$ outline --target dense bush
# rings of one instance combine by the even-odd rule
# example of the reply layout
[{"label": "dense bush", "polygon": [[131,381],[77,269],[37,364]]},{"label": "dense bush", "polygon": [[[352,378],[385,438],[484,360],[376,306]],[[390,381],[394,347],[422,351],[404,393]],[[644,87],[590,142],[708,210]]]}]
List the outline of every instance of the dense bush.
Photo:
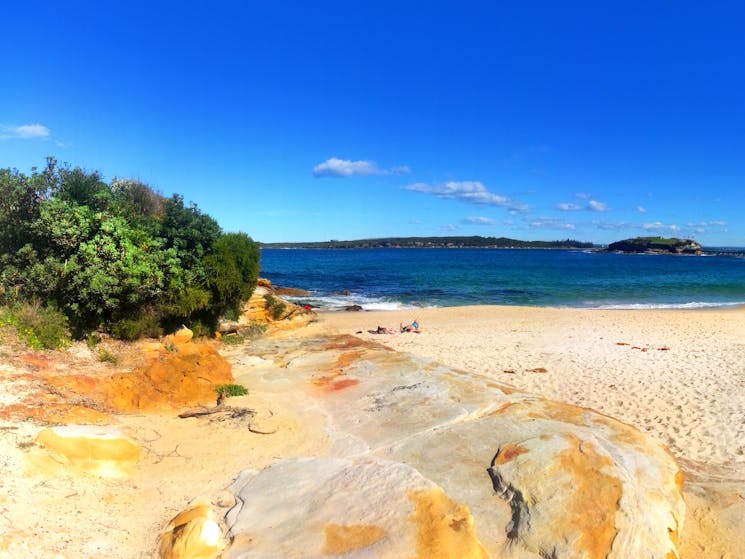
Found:
[{"label": "dense bush", "polygon": [[127,339],[151,335],[186,324],[208,333],[221,314],[236,314],[255,288],[259,265],[259,248],[247,235],[240,233],[224,234],[215,220],[193,204],[185,205],[180,194],[167,199],[142,182],[116,179],[107,185],[99,173],[59,165],[50,157],[43,172],[33,169],[30,177],[10,168],[0,170],[0,304],[15,304],[36,299],[63,312],[77,337],[102,327],[116,337]]},{"label": "dense bush", "polygon": [[256,285],[259,269],[259,261],[260,255],[258,247],[248,236],[242,233],[225,234],[216,240],[210,252],[203,260],[206,273],[206,284],[211,289],[212,299],[212,307],[216,313],[235,319],[240,310],[240,303],[249,299]]}]

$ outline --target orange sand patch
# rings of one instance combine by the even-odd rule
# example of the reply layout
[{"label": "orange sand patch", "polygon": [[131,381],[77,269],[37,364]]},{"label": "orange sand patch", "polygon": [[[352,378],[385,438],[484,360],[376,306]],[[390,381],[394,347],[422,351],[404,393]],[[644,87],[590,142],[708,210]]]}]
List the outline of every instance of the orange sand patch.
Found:
[{"label": "orange sand patch", "polygon": [[336,361],[333,366],[333,368],[338,368],[343,369],[356,361],[363,355],[363,351],[355,351],[351,352],[346,352],[342,353],[338,356]]},{"label": "orange sand patch", "polygon": [[572,514],[562,518],[571,519],[571,525],[561,527],[568,533],[578,529],[581,535],[574,546],[578,556],[585,556],[591,559],[604,559],[610,553],[613,541],[616,536],[615,517],[622,492],[622,485],[620,480],[603,472],[603,468],[614,465],[610,457],[598,455],[592,444],[572,436],[568,438],[571,447],[558,454],[560,467],[570,474],[573,480],[574,492],[571,500],[566,503]]},{"label": "orange sand patch", "polygon": [[324,529],[325,541],[321,552],[325,555],[336,555],[346,553],[367,547],[379,541],[387,535],[387,531],[378,526],[370,525],[347,525],[327,524]]},{"label": "orange sand patch", "polygon": [[518,445],[507,444],[500,451],[495,461],[495,465],[499,465],[504,464],[512,460],[518,456],[527,452],[529,450]]},{"label": "orange sand patch", "polygon": [[488,559],[489,555],[478,540],[474,531],[473,519],[467,506],[452,500],[438,487],[429,491],[409,492],[408,497],[415,504],[416,510],[411,519],[417,526],[417,559],[451,559],[455,557],[462,559]]}]

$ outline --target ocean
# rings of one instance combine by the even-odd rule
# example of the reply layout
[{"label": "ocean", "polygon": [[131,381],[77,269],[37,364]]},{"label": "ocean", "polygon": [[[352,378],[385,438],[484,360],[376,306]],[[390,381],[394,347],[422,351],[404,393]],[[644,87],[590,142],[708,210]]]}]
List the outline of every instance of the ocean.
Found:
[{"label": "ocean", "polygon": [[367,310],[385,310],[468,305],[503,305],[596,308],[701,308],[745,305],[745,258],[738,256],[686,256],[608,253],[574,250],[447,249],[261,249],[261,275],[277,286],[306,289],[310,295],[289,299],[323,310],[339,310],[356,304]]}]

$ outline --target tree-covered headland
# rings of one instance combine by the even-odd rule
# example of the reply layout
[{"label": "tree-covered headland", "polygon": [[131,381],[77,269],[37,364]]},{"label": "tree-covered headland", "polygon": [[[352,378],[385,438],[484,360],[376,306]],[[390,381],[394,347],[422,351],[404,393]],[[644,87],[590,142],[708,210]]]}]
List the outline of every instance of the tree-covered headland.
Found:
[{"label": "tree-covered headland", "polygon": [[79,337],[96,330],[124,339],[158,335],[184,324],[199,334],[212,332],[220,316],[236,316],[255,288],[259,269],[259,247],[244,233],[224,233],[216,221],[177,194],[167,198],[140,181],[114,179],[107,183],[100,174],[60,164],[53,158],[48,158],[44,170],[32,169],[30,176],[14,169],[0,169],[0,301],[8,323],[29,312],[29,305],[49,323],[60,322]]}]

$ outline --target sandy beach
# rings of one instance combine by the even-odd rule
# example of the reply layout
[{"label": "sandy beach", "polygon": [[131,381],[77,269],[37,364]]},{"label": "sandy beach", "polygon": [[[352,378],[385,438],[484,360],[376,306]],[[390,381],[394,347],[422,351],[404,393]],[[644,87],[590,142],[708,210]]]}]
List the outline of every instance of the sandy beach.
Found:
[{"label": "sandy beach", "polygon": [[[745,308],[718,310],[615,310],[474,306],[425,309],[415,311],[321,312],[320,323],[367,340],[375,340],[391,348],[431,358],[448,365],[484,375],[545,397],[591,408],[639,428],[660,440],[680,459],[714,465],[745,467]],[[380,326],[395,328],[417,319],[422,333],[371,334],[367,332]]]}]

